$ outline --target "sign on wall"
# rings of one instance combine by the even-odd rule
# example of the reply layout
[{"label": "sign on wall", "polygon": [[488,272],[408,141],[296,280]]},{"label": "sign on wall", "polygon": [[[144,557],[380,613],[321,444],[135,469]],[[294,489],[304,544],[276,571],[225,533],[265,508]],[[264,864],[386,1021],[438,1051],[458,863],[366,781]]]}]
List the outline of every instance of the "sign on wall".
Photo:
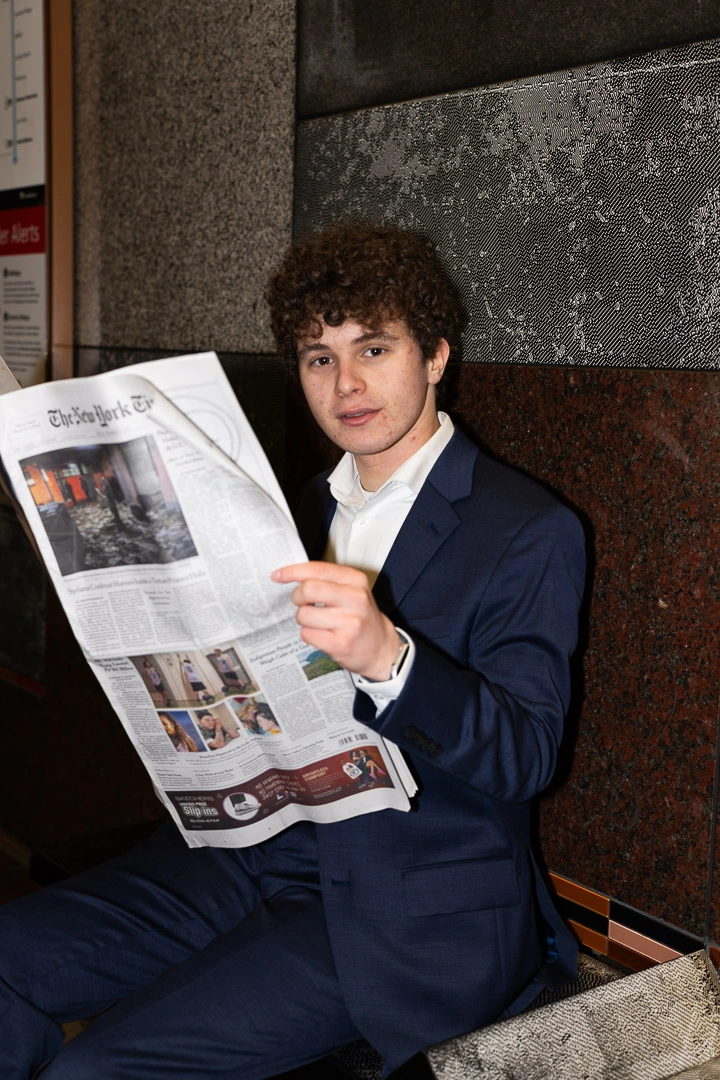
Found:
[{"label": "sign on wall", "polygon": [[21,385],[26,386],[42,381],[46,376],[48,345],[47,294],[45,107],[43,17],[43,0],[0,0],[0,353]]}]

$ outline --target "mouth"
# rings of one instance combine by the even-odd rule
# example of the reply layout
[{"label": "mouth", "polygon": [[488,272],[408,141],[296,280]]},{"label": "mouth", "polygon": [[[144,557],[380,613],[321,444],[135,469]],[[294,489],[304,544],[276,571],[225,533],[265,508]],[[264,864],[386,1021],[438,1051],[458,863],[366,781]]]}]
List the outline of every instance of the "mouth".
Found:
[{"label": "mouth", "polygon": [[348,411],[338,414],[338,419],[343,425],[353,427],[361,426],[373,419],[379,413],[380,409],[357,409],[359,410]]}]

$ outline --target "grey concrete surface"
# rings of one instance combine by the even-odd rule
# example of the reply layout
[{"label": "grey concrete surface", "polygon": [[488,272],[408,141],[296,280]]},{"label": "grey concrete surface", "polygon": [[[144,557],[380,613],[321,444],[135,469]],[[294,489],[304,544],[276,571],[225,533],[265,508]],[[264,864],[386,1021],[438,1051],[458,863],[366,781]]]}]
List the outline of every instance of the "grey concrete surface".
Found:
[{"label": "grey concrete surface", "polygon": [[88,346],[193,350],[213,348],[237,352],[270,352],[273,348],[262,293],[267,275],[283,253],[291,233],[295,82],[295,8],[292,0],[258,0],[254,3],[184,0],[169,5],[159,0],[75,1],[76,207],[76,344]]}]

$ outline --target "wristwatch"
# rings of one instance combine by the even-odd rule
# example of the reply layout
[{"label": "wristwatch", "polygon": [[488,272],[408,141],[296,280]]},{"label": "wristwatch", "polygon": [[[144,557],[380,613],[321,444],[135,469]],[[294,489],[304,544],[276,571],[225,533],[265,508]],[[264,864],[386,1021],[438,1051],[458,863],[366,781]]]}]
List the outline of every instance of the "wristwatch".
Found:
[{"label": "wristwatch", "polygon": [[406,636],[395,627],[400,643],[399,650],[392,665],[390,674],[386,680],[371,679],[363,675],[363,681],[371,683],[382,682],[388,682],[394,679],[398,676],[405,661],[410,648],[410,643]]}]

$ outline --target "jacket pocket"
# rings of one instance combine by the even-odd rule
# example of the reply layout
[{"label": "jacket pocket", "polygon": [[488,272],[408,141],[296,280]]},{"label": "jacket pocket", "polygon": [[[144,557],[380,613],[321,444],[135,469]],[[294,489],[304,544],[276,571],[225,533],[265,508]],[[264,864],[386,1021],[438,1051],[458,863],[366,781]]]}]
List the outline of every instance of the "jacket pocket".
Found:
[{"label": "jacket pocket", "polygon": [[513,859],[496,857],[432,864],[408,868],[402,871],[406,905],[408,914],[414,917],[455,913],[513,906],[520,900],[517,870]]}]

